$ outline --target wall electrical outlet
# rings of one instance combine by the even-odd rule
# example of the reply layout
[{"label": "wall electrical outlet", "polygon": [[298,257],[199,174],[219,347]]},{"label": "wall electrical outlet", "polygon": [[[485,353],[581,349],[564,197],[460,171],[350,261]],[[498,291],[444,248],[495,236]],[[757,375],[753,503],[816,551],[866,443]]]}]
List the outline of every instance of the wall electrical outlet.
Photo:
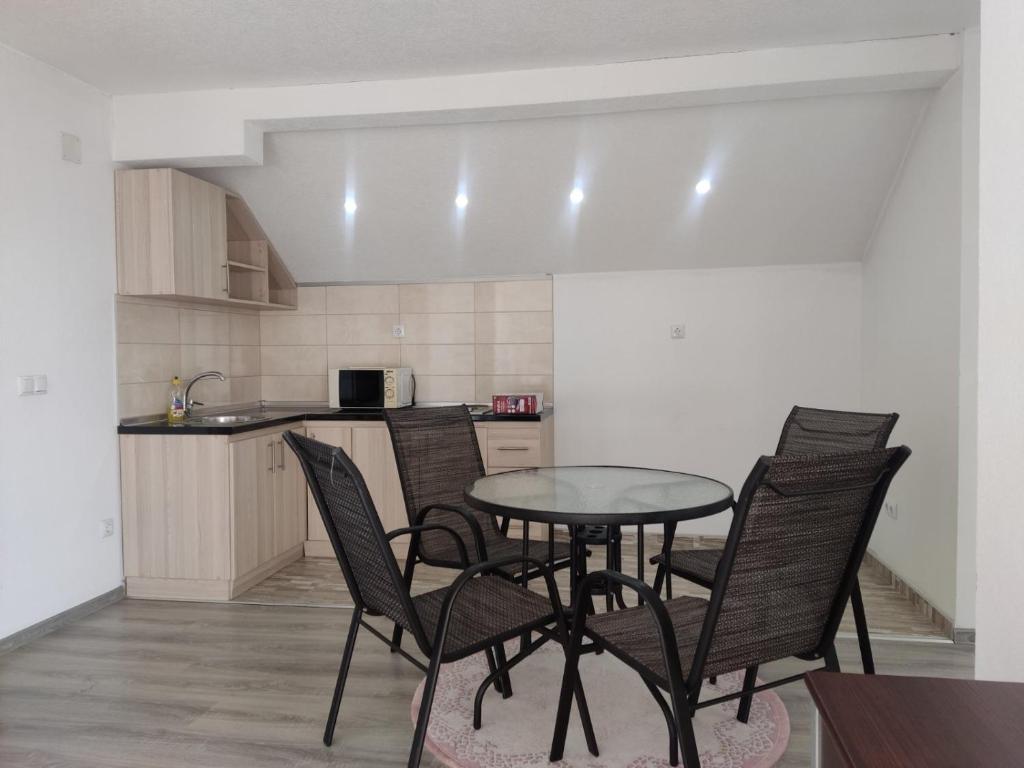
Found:
[{"label": "wall electrical outlet", "polygon": [[684,324],[675,324],[670,326],[670,339],[686,339],[686,329]]},{"label": "wall electrical outlet", "polygon": [[884,507],[886,514],[891,518],[895,520],[898,519],[898,515],[899,511],[898,504],[894,502],[885,502]]},{"label": "wall electrical outlet", "polygon": [[394,338],[405,338],[405,330],[404,325],[393,325],[392,330],[392,334]]},{"label": "wall electrical outlet", "polygon": [[101,521],[101,538],[107,538],[114,535],[114,522],[113,518],[106,518]]}]

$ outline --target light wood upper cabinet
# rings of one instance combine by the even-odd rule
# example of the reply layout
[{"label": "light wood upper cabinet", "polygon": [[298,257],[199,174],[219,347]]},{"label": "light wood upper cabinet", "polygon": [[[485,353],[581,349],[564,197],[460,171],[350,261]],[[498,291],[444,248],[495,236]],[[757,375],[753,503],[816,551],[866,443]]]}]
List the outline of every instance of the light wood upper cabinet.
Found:
[{"label": "light wood upper cabinet", "polygon": [[165,296],[202,302],[271,309],[290,309],[296,307],[297,291],[293,279],[244,201],[218,186],[171,168],[118,170],[115,177],[118,292],[124,295]]},{"label": "light wood upper cabinet", "polygon": [[173,171],[173,180],[187,179],[187,187],[179,181],[175,186],[185,188],[179,193],[173,192],[175,197],[184,196],[189,206],[190,224],[181,234],[182,241],[190,234],[188,245],[182,244],[182,257],[175,259],[176,280],[190,296],[213,299],[222,299],[228,296],[227,223],[226,194],[223,189],[197,178]]}]

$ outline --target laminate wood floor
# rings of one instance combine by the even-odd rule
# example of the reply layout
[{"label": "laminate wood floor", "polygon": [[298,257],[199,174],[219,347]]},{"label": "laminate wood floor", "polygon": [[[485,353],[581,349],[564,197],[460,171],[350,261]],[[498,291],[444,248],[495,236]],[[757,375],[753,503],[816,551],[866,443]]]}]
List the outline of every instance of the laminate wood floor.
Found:
[{"label": "laminate wood floor", "polygon": [[[238,768],[338,766],[380,767],[405,765],[411,733],[410,700],[422,675],[366,632],[360,636],[333,749],[323,747],[320,738],[351,611],[326,608],[124,600],[0,657],[0,765],[9,768],[63,767],[68,768]],[[879,673],[963,677],[973,675],[973,650],[968,646],[880,639],[875,645]],[[779,689],[791,716],[792,736],[783,768],[809,765],[813,705],[802,683]],[[855,641],[839,641],[840,660],[851,669],[860,669]],[[783,662],[762,669],[767,679],[800,669],[796,662]],[[622,712],[593,712],[594,718],[622,717]],[[538,734],[538,745],[546,749],[550,734]],[[498,714],[500,701],[484,713]],[[428,756],[423,765],[438,766]]]},{"label": "laminate wood floor", "polygon": [[[324,558],[303,558],[288,566],[236,598],[234,602],[251,604],[338,607],[351,608],[353,604],[336,560]],[[936,639],[949,639],[910,600],[900,594],[887,578],[869,566],[864,566],[860,575],[869,627],[873,637],[891,636]],[[448,585],[453,577],[452,571],[425,567],[417,569],[414,591],[424,591]],[[623,567],[626,573],[636,574],[636,555],[635,538],[627,536],[623,551]],[[676,577],[673,581],[673,593],[706,596],[708,591]],[[604,548],[596,547],[589,566],[591,570],[603,568]],[[563,601],[568,602],[568,574],[563,571],[557,575]],[[841,629],[844,635],[852,635],[855,631],[852,615],[848,610]],[[660,538],[644,537],[648,555],[660,546]],[[649,584],[653,581],[654,569],[648,565],[644,575]]]}]

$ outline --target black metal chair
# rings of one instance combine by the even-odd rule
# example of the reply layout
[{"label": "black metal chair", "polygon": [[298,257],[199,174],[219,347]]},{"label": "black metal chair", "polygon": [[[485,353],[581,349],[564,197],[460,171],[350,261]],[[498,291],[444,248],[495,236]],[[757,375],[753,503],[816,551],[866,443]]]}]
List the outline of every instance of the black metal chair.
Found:
[{"label": "black metal chair", "polygon": [[[884,448],[899,417],[896,413],[880,414],[829,410],[794,406],[784,424],[776,452],[776,456],[793,456]],[[723,549],[700,549],[672,550],[666,567],[664,552],[652,557],[649,562],[658,566],[654,587],[659,594],[665,583],[667,597],[671,598],[671,575],[676,575],[708,589],[712,587]],[[851,599],[864,673],[874,675],[875,669],[860,584],[858,578],[854,584]]]},{"label": "black metal chair", "polygon": [[[481,702],[486,689],[544,643],[553,638],[567,645],[568,636],[552,571],[541,561],[531,563],[546,582],[547,597],[519,586],[494,573],[509,566],[507,560],[470,564],[466,548],[455,531],[440,524],[422,524],[385,533],[361,474],[343,450],[288,431],[283,437],[298,457],[355,604],[324,735],[324,743],[330,747],[358,632],[361,626],[390,646],[388,639],[362,617],[383,616],[409,631],[430,663],[426,665],[402,650],[398,651],[427,675],[408,766],[419,766],[440,665],[485,651],[532,630],[540,637],[486,677],[477,692],[474,724],[479,727]],[[464,570],[450,586],[411,597],[388,542],[399,536],[411,535],[414,542],[427,533],[448,536]],[[597,750],[581,691],[578,698],[588,743]]]},{"label": "black metal chair", "polygon": [[[494,516],[469,507],[464,501],[463,490],[468,483],[486,475],[471,415],[465,405],[440,407],[395,409],[386,411],[385,417],[391,436],[410,525],[418,526],[427,521],[438,523],[456,532],[472,563],[494,560],[509,560],[498,571],[511,579],[522,572],[523,543],[505,535]],[[404,574],[406,584],[411,584],[416,563],[449,568],[462,568],[455,541],[450,535],[434,530],[425,532],[410,544]],[[531,560],[550,561],[554,570],[569,566],[570,548],[569,543],[530,540],[528,553]],[[403,629],[399,626],[395,629],[394,644],[400,646]],[[543,570],[528,570],[527,579],[542,575]],[[510,560],[514,555],[520,558],[514,562]]]},{"label": "black metal chair", "polygon": [[[578,663],[584,636],[637,671],[662,707],[670,733],[670,760],[675,766],[681,741],[685,768],[700,768],[692,721],[695,710],[739,698],[739,718],[746,722],[754,693],[803,678],[803,673],[756,686],[759,665],[792,656],[806,661],[824,660],[826,669],[839,671],[834,640],[884,498],[893,477],[911,453],[907,447],[889,449],[810,456],[761,457],[744,484],[708,600],[686,596],[663,601],[654,590],[638,580],[614,572],[592,573],[580,585],[551,751],[551,760],[562,759],[572,693],[580,685]],[[582,602],[587,599],[587,580],[596,578],[615,580],[645,599],[645,606],[590,616]],[[743,688],[735,693],[700,702],[702,681],[709,676],[745,669]],[[670,702],[664,701],[659,689],[669,692]]]}]

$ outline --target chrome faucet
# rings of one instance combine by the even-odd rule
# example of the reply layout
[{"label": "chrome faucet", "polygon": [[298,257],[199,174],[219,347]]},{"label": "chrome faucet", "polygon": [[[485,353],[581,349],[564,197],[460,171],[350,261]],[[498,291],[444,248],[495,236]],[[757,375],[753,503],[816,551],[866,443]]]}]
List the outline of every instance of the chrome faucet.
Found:
[{"label": "chrome faucet", "polygon": [[193,376],[186,385],[184,397],[185,405],[185,413],[187,417],[192,415],[193,406],[198,405],[204,405],[204,403],[190,399],[190,391],[193,386],[201,380],[209,378],[216,378],[221,381],[225,381],[224,375],[218,371],[206,371]]}]

